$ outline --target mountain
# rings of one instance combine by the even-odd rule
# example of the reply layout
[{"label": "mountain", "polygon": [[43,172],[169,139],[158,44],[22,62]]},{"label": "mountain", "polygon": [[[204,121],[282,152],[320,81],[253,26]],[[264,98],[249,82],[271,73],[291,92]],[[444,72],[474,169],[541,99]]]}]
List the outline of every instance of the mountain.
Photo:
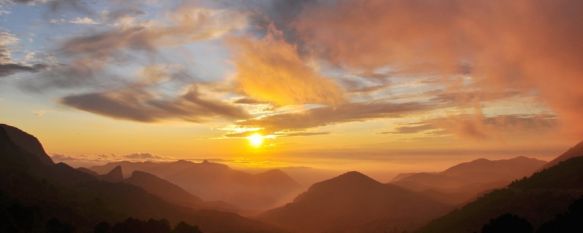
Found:
[{"label": "mountain", "polygon": [[30,158],[35,160],[43,164],[48,165],[53,164],[51,158],[47,155],[38,139],[31,135],[17,128],[4,124],[0,124],[0,128],[3,132],[5,134],[3,139],[7,142],[11,142],[14,146],[27,153]]},{"label": "mountain", "polygon": [[122,167],[124,172],[130,173],[137,170],[149,173],[175,184],[192,194],[196,195],[205,200],[210,201],[220,201],[233,204],[247,213],[252,213],[268,209],[284,203],[300,192],[301,186],[286,174],[280,170],[271,170],[256,174],[249,173],[233,169],[226,165],[207,161],[196,163],[184,160],[173,162],[130,162],[126,161],[111,163],[101,166],[92,167],[91,169],[98,173],[103,174],[118,166]]},{"label": "mountain", "polygon": [[106,174],[104,175],[99,176],[100,179],[105,181],[114,183],[118,182],[122,182],[124,179],[122,170],[121,166],[116,166],[116,167]]},{"label": "mountain", "polygon": [[95,172],[94,171],[83,167],[79,167],[78,169],[77,167],[77,170],[82,172],[96,177],[100,175],[99,174]]},{"label": "mountain", "polygon": [[525,219],[533,225],[535,229],[555,216],[566,211],[569,205],[583,195],[583,157],[583,153],[536,173],[529,177],[515,182],[504,188],[489,193],[444,216],[437,219],[419,230],[418,233],[431,233],[454,232],[458,233],[473,232],[478,232],[484,224],[495,218],[504,214],[510,213]]},{"label": "mountain", "polygon": [[397,176],[391,183],[413,191],[422,192],[441,201],[453,204],[458,204],[469,201],[477,196],[477,195],[496,188],[503,187],[509,184],[514,180],[522,178],[530,175],[541,168],[547,162],[540,160],[523,157],[516,157],[516,158],[501,160],[494,160],[480,159],[456,165],[441,172],[433,173],[424,173],[402,174]]},{"label": "mountain", "polygon": [[148,192],[172,203],[190,207],[199,206],[201,205],[202,201],[200,198],[189,193],[185,190],[167,181],[145,172],[138,171],[134,171],[131,176],[124,180],[125,183],[131,184],[141,188]]},{"label": "mountain", "polygon": [[311,233],[330,232],[400,232],[406,229],[411,229],[443,213],[449,209],[446,205],[436,202],[419,194],[404,189],[394,185],[388,185],[380,183],[358,172],[349,172],[337,177],[313,185],[304,193],[300,195],[292,202],[281,207],[270,210],[260,215],[259,219],[282,227],[293,232]]},{"label": "mountain", "polygon": [[580,156],[583,156],[583,141],[582,141],[576,145],[565,152],[556,158],[546,164],[545,167],[546,168],[556,165],[562,161],[568,160],[568,159]]},{"label": "mountain", "polygon": [[[34,217],[19,219],[18,221],[34,222],[34,224],[23,224],[31,229],[24,232],[41,232],[47,222],[54,222],[55,218],[65,221],[70,224],[80,232],[90,232],[96,224],[102,221],[111,222],[119,222],[130,217],[145,219],[153,218],[157,219],[164,218],[174,222],[184,221],[190,224],[199,226],[202,232],[213,233],[239,232],[256,233],[260,232],[269,233],[282,232],[271,226],[230,213],[212,210],[196,210],[170,203],[135,186],[121,182],[113,183],[104,181],[92,175],[75,169],[65,164],[54,164],[46,154],[37,139],[11,126],[1,125],[0,130],[0,216],[13,215],[14,210],[30,210],[35,213],[31,215],[26,211],[21,214]],[[26,148],[22,146],[33,146]]]}]

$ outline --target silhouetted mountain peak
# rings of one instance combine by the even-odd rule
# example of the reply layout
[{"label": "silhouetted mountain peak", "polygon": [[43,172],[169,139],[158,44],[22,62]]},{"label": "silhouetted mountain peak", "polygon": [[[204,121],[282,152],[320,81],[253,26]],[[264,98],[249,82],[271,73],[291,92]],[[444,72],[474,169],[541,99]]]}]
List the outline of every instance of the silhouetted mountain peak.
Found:
[{"label": "silhouetted mountain peak", "polygon": [[446,210],[446,206],[418,194],[393,185],[385,185],[359,172],[352,171],[322,182],[312,185],[309,190],[296,197],[293,202],[279,208],[273,209],[260,215],[261,219],[285,228],[293,232],[382,232],[376,231],[356,230],[365,226],[371,229],[395,229],[388,232],[400,232],[408,227],[414,228],[417,224],[440,214]]},{"label": "silhouetted mountain peak", "polygon": [[352,180],[357,181],[355,180],[364,181],[376,181],[371,178],[367,176],[362,173],[355,171],[349,171],[351,172],[347,172],[337,177],[336,178],[336,179],[341,180]]},{"label": "silhouetted mountain peak", "polygon": [[118,165],[108,173],[104,175],[101,176],[101,179],[110,182],[119,182],[123,181],[123,174],[122,167]]},{"label": "silhouetted mountain peak", "polygon": [[16,146],[28,153],[35,156],[35,159],[44,164],[47,165],[53,164],[53,162],[49,156],[46,153],[42,145],[37,138],[17,128],[4,124],[0,124],[0,130],[4,131],[10,141]]},{"label": "silhouetted mountain peak", "polygon": [[132,172],[131,176],[127,179],[138,178],[154,178],[154,177],[158,178],[154,175],[146,172],[135,170],[137,171]]},{"label": "silhouetted mountain peak", "polygon": [[193,162],[186,160],[178,160],[173,163],[177,164],[193,164]]},{"label": "silhouetted mountain peak", "polygon": [[219,163],[212,162],[207,160],[203,160],[203,161],[197,164],[197,165],[205,167],[220,168],[226,169],[230,169],[231,168],[227,165]]},{"label": "silhouetted mountain peak", "polygon": [[160,197],[168,201],[173,203],[191,207],[197,206],[202,200],[198,197],[194,196],[178,186],[155,175],[142,171],[136,170],[123,182],[125,182],[142,188],[148,192]]},{"label": "silhouetted mountain peak", "polygon": [[349,187],[350,188],[363,188],[373,186],[382,186],[382,184],[375,180],[359,172],[355,171],[350,171],[334,178],[314,184],[310,189],[329,188],[336,188],[341,189]]},{"label": "silhouetted mountain peak", "polygon": [[269,170],[268,170],[262,173],[263,174],[275,175],[280,176],[286,176],[288,175],[281,170],[279,169],[271,169]]}]

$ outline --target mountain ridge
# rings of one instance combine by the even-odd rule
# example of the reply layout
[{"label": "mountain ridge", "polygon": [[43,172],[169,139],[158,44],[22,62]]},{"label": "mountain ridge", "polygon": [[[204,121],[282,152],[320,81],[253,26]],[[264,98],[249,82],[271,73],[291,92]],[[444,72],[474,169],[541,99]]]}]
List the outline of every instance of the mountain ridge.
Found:
[{"label": "mountain ridge", "polygon": [[232,204],[245,213],[251,215],[263,210],[275,207],[301,191],[301,186],[292,178],[281,170],[270,170],[255,174],[249,173],[231,168],[226,165],[205,160],[199,163],[183,160],[172,162],[135,162],[123,161],[111,163],[104,165],[91,167],[90,169],[101,174],[106,172],[117,166],[121,166],[125,172],[131,173],[136,170],[147,172],[177,185],[190,193],[199,197],[207,201],[220,201]]},{"label": "mountain ridge", "polygon": [[460,204],[471,200],[481,193],[510,184],[514,180],[528,176],[542,168],[546,162],[541,160],[521,156],[513,158],[498,160],[478,159],[458,164],[451,167],[440,172],[429,173],[425,172],[419,173],[412,173],[397,175],[391,183],[410,190],[418,192],[423,192],[430,196],[432,196],[438,200],[452,204]]},{"label": "mountain ridge", "polygon": [[[278,228],[242,217],[236,214],[212,210],[196,210],[171,204],[160,198],[145,191],[141,188],[120,182],[114,183],[101,181],[96,177],[73,168],[63,163],[47,163],[37,159],[37,155],[31,153],[27,150],[22,149],[19,145],[26,145],[26,143],[13,143],[14,137],[9,137],[3,126],[0,131],[0,196],[2,200],[10,200],[17,201],[22,205],[31,206],[39,211],[41,223],[51,217],[64,219],[75,226],[80,232],[89,232],[99,221],[118,222],[129,217],[145,219],[154,218],[165,218],[171,221],[184,221],[197,226],[204,232],[228,233],[233,231],[251,233],[275,233],[282,232]],[[21,134],[18,138],[24,138],[25,142],[39,140],[28,134]]]},{"label": "mountain ridge", "polygon": [[432,221],[417,231],[417,233],[468,232],[478,232],[483,225],[502,214],[511,213],[526,219],[536,228],[542,224],[552,219],[557,215],[565,212],[568,206],[583,195],[583,152],[553,166],[542,169],[528,177],[517,180],[503,188],[492,191],[483,195],[477,199],[447,214]]},{"label": "mountain ridge", "polygon": [[293,201],[285,205],[265,212],[260,215],[259,219],[269,222],[293,232],[308,232],[312,233],[329,232],[361,232],[358,228],[375,228],[375,231],[364,231],[368,232],[376,232],[380,229],[385,230],[394,228],[403,230],[410,229],[419,224],[426,218],[430,218],[446,211],[449,207],[418,194],[408,191],[397,186],[383,184],[359,172],[351,171],[330,179],[314,184],[305,192],[296,197]]}]

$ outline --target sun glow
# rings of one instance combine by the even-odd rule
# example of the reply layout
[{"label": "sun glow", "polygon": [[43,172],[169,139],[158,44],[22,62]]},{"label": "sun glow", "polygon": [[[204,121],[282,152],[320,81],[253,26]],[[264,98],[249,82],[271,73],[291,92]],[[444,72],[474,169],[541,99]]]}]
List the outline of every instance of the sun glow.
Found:
[{"label": "sun glow", "polygon": [[251,146],[256,148],[261,147],[264,141],[264,136],[258,133],[255,133],[246,137],[248,141]]}]

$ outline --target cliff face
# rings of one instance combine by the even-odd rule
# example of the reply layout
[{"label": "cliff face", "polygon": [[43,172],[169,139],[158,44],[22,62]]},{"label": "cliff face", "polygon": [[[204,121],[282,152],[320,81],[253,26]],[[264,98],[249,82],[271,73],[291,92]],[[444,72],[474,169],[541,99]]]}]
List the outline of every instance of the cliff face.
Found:
[{"label": "cliff face", "polygon": [[0,124],[0,139],[2,144],[3,144],[2,148],[6,150],[19,150],[23,151],[27,158],[23,158],[29,160],[34,160],[46,165],[50,165],[54,163],[46,153],[42,145],[39,140],[35,137],[17,128],[4,124]]}]

